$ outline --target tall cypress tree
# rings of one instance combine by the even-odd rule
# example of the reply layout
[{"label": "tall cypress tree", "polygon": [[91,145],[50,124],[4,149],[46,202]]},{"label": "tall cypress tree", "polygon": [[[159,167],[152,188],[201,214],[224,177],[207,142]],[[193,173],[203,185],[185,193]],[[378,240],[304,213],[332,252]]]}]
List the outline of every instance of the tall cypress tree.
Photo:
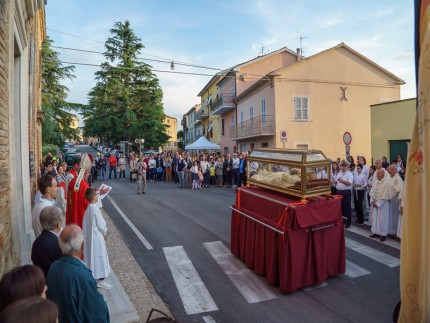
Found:
[{"label": "tall cypress tree", "polygon": [[62,85],[60,81],[76,78],[73,74],[75,66],[64,66],[60,61],[58,52],[54,51],[51,47],[53,42],[48,36],[42,46],[42,109],[46,117],[42,127],[42,137],[44,143],[53,144],[62,147],[66,139],[76,139],[78,134],[78,130],[71,128],[72,122],[75,117],[73,112],[77,106],[66,101],[69,90],[66,86]]},{"label": "tall cypress tree", "polygon": [[84,130],[86,134],[99,137],[113,144],[123,140],[133,141],[138,138],[144,138],[146,147],[158,147],[170,138],[164,132],[165,127],[163,123],[165,116],[162,103],[163,94],[156,76],[151,70],[151,66],[138,60],[137,56],[144,47],[139,38],[134,34],[129,21],[123,22],[116,22],[110,31],[112,35],[105,43],[105,54],[106,61],[101,66],[101,70],[95,73],[97,82],[94,88],[89,93],[89,105],[85,114],[86,120]]}]

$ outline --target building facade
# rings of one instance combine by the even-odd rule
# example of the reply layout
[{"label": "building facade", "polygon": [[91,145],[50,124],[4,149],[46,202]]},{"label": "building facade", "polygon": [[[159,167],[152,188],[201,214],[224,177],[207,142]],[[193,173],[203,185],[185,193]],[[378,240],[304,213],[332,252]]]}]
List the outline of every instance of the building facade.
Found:
[{"label": "building facade", "polygon": [[178,138],[177,140],[178,125],[178,121],[176,118],[172,117],[166,115],[166,116],[163,123],[167,126],[165,132],[170,138],[167,143],[163,146],[163,150],[168,150],[175,151],[177,150],[177,146]]},{"label": "building facade", "polygon": [[416,113],[416,98],[390,102],[372,105],[371,106],[371,145],[372,149],[371,154],[372,160],[380,159],[382,156],[386,156],[389,161],[397,160],[396,156],[401,155],[405,162],[407,158],[407,151],[413,130]]},{"label": "building facade", "polygon": [[190,144],[196,140],[196,133],[195,124],[196,110],[200,110],[200,104],[196,104],[184,115],[181,124],[183,128],[184,144],[184,146]]},{"label": "building facade", "polygon": [[[209,104],[209,123],[208,127],[212,132],[207,135],[215,143],[221,145],[221,153],[225,155],[234,153],[238,149],[236,139],[231,135],[230,131],[243,116],[237,113],[236,106],[236,97],[254,84],[264,75],[272,71],[291,64],[297,61],[297,53],[285,47],[236,65],[229,69],[218,74],[223,75],[216,84],[214,89],[214,79],[201,91],[200,96],[207,88],[208,96],[205,101]],[[212,92],[215,92],[215,96],[211,96]]]},{"label": "building facade", "polygon": [[42,73],[41,58],[42,43],[46,36],[44,0],[2,0],[0,8],[0,155],[0,276],[12,267],[21,264],[29,263],[31,247],[34,237],[31,218],[32,197],[36,190],[38,175],[38,166],[42,159],[41,125],[45,117],[41,109],[41,77]]},{"label": "building facade", "polygon": [[[369,159],[371,152],[371,134],[370,105],[400,99],[400,86],[405,82],[346,45],[342,43],[334,47],[270,73],[260,80],[237,97],[237,125],[230,130],[242,151],[259,147],[321,149],[329,158],[345,157],[346,150],[342,135],[348,131],[352,137],[349,153],[354,156],[360,154]],[[287,142],[282,143],[279,135],[281,131],[287,131]]]}]

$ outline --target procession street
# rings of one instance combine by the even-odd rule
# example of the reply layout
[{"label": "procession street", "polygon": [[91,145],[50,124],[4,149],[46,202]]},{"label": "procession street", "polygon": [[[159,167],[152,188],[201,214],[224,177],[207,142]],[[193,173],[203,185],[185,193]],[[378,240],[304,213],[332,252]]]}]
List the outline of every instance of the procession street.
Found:
[{"label": "procession street", "polygon": [[385,243],[369,238],[370,231],[367,226],[352,226],[346,232],[346,274],[328,279],[325,283],[288,294],[281,293],[278,287],[269,285],[264,278],[257,275],[230,253],[230,224],[231,210],[227,207],[233,204],[236,196],[233,189],[217,187],[197,190],[183,189],[172,183],[147,183],[147,194],[137,196],[137,184],[113,179],[104,182],[114,188],[103,201],[104,208],[124,238],[137,261],[177,320],[181,322],[312,322],[391,322],[392,312],[399,299],[399,242],[389,239]]}]

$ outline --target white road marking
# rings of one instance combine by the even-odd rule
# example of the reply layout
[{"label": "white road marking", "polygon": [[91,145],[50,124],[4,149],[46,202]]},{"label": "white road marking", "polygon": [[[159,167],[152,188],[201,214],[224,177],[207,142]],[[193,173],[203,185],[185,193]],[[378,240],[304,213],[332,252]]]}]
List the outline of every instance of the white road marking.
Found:
[{"label": "white road marking", "polygon": [[163,250],[164,253],[175,283],[183,304],[185,310],[188,315],[218,310],[217,306],[209,292],[182,246],[177,246],[173,247],[164,247]]},{"label": "white road marking", "polygon": [[216,323],[216,320],[211,317],[212,316],[206,315],[208,316],[203,316],[202,319],[207,323]]},{"label": "white road marking", "polygon": [[258,276],[245,266],[240,260],[233,256],[228,248],[220,241],[211,242],[203,243],[203,245],[218,264],[223,270],[227,276],[247,301],[249,303],[255,303],[273,299],[277,297],[270,288],[268,284],[260,279]]},{"label": "white road marking", "polygon": [[372,259],[391,268],[396,267],[400,265],[400,260],[397,258],[389,255],[385,253],[360,243],[346,237],[346,247],[352,250]]},{"label": "white road marking", "polygon": [[133,231],[138,237],[144,245],[148,250],[152,250],[153,248],[152,246],[147,240],[134,225],[123,212],[109,195],[107,197],[115,208],[117,210],[124,220],[130,227]]},{"label": "white road marking", "polygon": [[301,289],[305,292],[307,292],[318,289],[328,286],[328,283],[326,282],[322,282],[322,283],[309,287]]},{"label": "white road marking", "polygon": [[345,275],[350,278],[355,278],[363,276],[371,273],[371,272],[351,262],[347,260],[346,261],[346,270]]},{"label": "white road marking", "polygon": [[[350,226],[350,228],[345,229],[345,230],[353,232],[363,236],[368,237],[373,233],[363,228],[358,227],[354,226]],[[400,242],[397,241],[390,238],[388,238],[382,243],[392,247],[400,250]]]}]

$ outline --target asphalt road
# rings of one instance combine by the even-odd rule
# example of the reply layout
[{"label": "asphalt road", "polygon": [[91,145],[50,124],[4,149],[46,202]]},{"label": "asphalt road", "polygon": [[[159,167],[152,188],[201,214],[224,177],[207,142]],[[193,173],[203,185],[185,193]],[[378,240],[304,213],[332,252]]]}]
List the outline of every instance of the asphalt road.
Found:
[{"label": "asphalt road", "polygon": [[[174,315],[179,322],[391,322],[392,312],[399,299],[399,254],[398,243],[391,241],[382,243],[368,237],[369,229],[353,227],[346,233],[348,274],[329,279],[322,285],[288,294],[281,293],[279,288],[268,285],[265,279],[246,269],[244,264],[228,253],[230,245],[230,220],[231,212],[228,206],[233,204],[235,197],[234,190],[226,188],[212,188],[199,190],[181,189],[174,184],[160,183],[148,183],[146,195],[137,195],[137,184],[128,181],[110,180],[105,182],[114,188],[103,202],[105,211],[112,217],[114,223],[124,237],[134,256]],[[131,222],[134,229],[126,222],[125,217]]]}]

